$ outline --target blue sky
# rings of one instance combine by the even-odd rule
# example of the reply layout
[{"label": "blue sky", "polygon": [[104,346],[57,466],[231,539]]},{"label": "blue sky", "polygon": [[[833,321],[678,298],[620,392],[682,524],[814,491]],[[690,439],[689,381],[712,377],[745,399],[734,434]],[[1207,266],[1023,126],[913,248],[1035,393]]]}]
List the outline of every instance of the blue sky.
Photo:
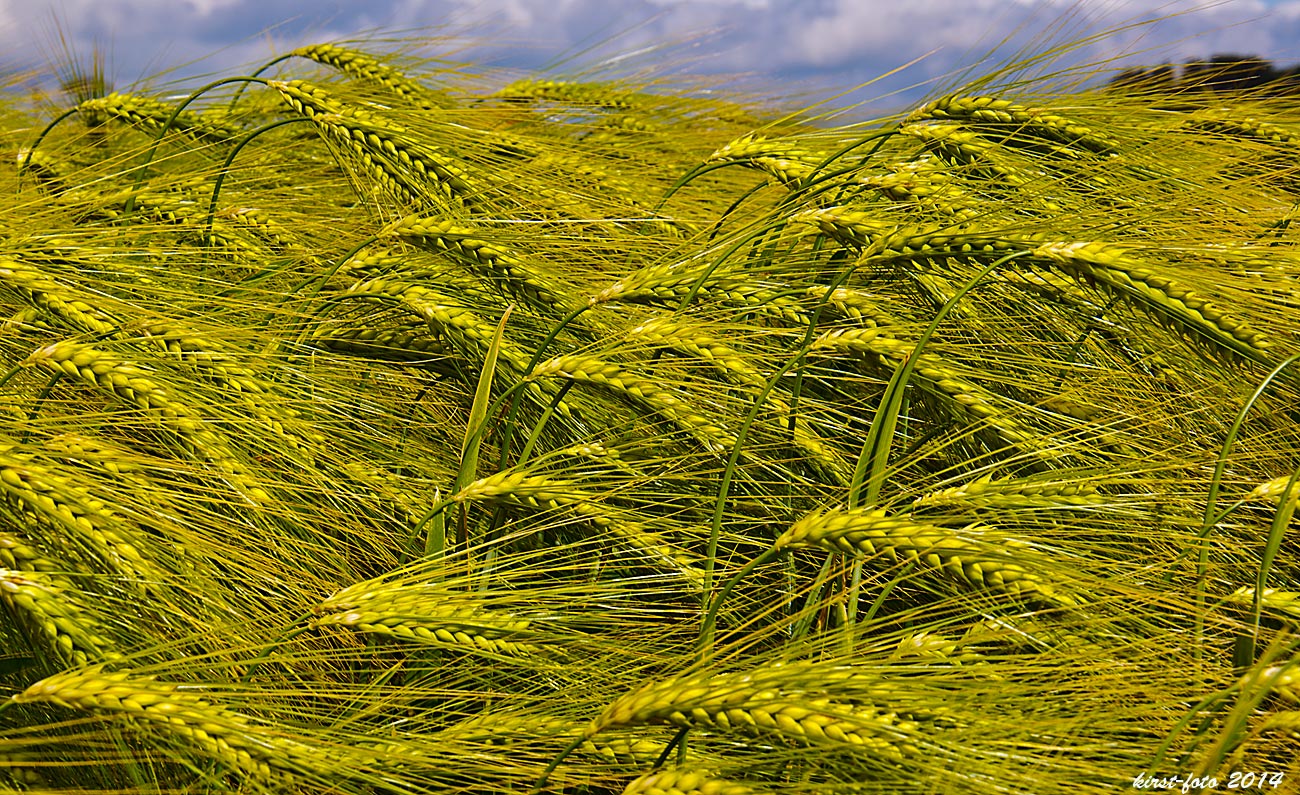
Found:
[{"label": "blue sky", "polygon": [[108,54],[116,83],[122,88],[161,70],[204,57],[186,71],[231,73],[303,43],[350,38],[371,29],[430,38],[425,54],[459,53],[459,57],[517,68],[542,68],[595,43],[597,47],[573,62],[581,66],[746,76],[727,82],[765,92],[824,96],[871,80],[916,60],[897,76],[852,93],[847,99],[885,108],[913,102],[954,81],[964,68],[987,73],[1001,56],[987,57],[1003,39],[1000,55],[1034,51],[1095,35],[1094,39],[1056,60],[1052,68],[1100,62],[1128,65],[1199,58],[1222,52],[1259,54],[1286,66],[1300,61],[1300,0],[1129,0],[1125,2],[1037,0],[373,0],[366,2],[275,0],[0,0],[0,48],[6,67],[43,69],[60,55],[54,22],[57,18],[75,53],[89,53],[96,40]]}]

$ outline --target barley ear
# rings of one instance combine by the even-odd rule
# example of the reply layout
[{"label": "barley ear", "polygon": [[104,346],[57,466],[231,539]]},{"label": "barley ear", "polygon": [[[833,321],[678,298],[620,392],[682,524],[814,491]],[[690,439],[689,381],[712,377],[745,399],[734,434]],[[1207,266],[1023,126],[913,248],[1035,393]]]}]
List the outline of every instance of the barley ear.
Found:
[{"label": "barley ear", "polygon": [[707,771],[680,768],[678,769],[646,773],[629,783],[623,791],[623,795],[759,795],[764,791],[740,782],[716,778],[710,775]]},{"label": "barley ear", "polygon": [[914,561],[961,583],[983,589],[988,588],[1028,600],[1054,606],[1071,607],[1079,605],[1079,598],[1053,583],[1046,562],[1025,545],[1004,537],[990,536],[987,529],[971,526],[961,531],[892,516],[880,509],[854,509],[811,513],[798,520],[775,541],[773,549],[813,547],[853,555],[883,555],[892,561]]}]

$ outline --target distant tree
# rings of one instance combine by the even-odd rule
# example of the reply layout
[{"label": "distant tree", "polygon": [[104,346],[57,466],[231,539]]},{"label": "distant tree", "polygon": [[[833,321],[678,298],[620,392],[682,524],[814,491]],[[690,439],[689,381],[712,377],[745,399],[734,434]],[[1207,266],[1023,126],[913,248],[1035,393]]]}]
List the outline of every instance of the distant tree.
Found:
[{"label": "distant tree", "polygon": [[1114,88],[1129,93],[1134,93],[1151,91],[1156,92],[1168,92],[1175,87],[1177,80],[1175,67],[1169,64],[1163,64],[1155,67],[1146,66],[1127,69],[1118,73],[1109,81],[1109,85]]},{"label": "distant tree", "polygon": [[1263,97],[1300,97],[1300,66],[1279,69],[1271,61],[1255,56],[1232,54],[1216,54],[1205,60],[1190,59],[1180,67],[1170,64],[1127,68],[1113,75],[1108,82],[1109,89],[1125,93],[1193,93],[1247,91]]},{"label": "distant tree", "polygon": [[1271,96],[1286,97],[1295,97],[1300,95],[1300,65],[1277,71],[1273,79],[1268,85],[1266,93]]},{"label": "distant tree", "polygon": [[1258,90],[1273,81],[1278,74],[1270,61],[1258,57],[1233,54],[1217,54],[1205,61],[1189,60],[1183,67],[1180,88],[1192,90],[1208,90],[1224,92]]}]

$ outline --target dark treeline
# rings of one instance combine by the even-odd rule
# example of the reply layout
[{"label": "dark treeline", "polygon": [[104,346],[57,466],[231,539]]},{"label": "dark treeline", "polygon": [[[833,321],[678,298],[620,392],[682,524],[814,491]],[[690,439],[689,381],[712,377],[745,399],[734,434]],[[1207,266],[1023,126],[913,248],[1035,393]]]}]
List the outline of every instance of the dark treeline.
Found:
[{"label": "dark treeline", "polygon": [[1257,57],[1234,54],[1217,54],[1206,60],[1191,60],[1181,65],[1167,64],[1126,69],[1116,74],[1109,82],[1110,87],[1126,91],[1157,91],[1227,92],[1248,91],[1265,96],[1300,96],[1300,65],[1279,69],[1269,60]]}]

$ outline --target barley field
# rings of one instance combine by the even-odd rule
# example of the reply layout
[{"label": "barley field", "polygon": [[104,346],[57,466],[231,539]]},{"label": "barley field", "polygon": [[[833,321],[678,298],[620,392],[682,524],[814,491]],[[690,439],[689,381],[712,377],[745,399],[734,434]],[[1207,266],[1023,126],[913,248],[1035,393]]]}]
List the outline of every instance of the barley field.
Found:
[{"label": "barley field", "polygon": [[1245,95],[1049,90],[1045,83],[987,80],[872,123],[849,123],[666,83],[518,77],[471,65],[413,58],[362,42],[301,47],[260,70],[160,94],[115,92],[91,79],[40,102],[15,89],[1,97],[0,236],[0,793],[613,793],[720,795],[775,793],[1110,793],[1152,788],[1300,792],[1300,567],[1295,520],[1300,465],[1300,112],[1283,102]]}]

